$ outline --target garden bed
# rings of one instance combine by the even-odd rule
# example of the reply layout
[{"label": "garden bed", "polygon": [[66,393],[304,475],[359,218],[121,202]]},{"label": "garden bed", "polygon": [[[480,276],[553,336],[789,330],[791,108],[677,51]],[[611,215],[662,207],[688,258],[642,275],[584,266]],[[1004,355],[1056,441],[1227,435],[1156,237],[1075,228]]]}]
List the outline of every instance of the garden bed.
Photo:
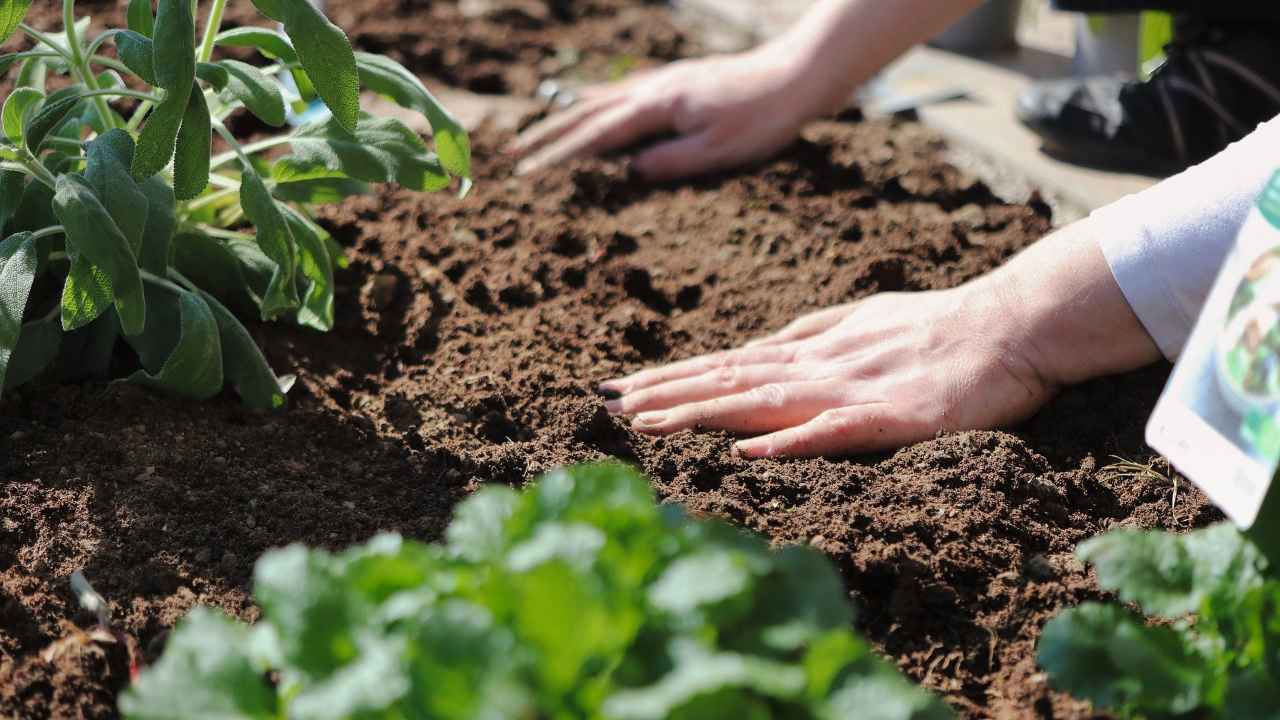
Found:
[{"label": "garden bed", "polygon": [[[1216,517],[1200,495],[1152,476],[1120,477],[1104,468],[1116,459],[1150,460],[1141,429],[1167,374],[1161,367],[1072,389],[1015,431],[950,434],[891,454],[838,461],[746,461],[733,456],[728,435],[685,433],[659,441],[637,435],[606,413],[594,384],[639,367],[739,344],[809,310],[877,292],[948,287],[989,270],[1050,230],[1046,207],[1009,205],[944,162],[942,143],[913,122],[863,121],[850,112],[812,127],[779,158],[753,170],[677,186],[652,186],[630,179],[621,161],[584,161],[518,180],[500,149],[509,136],[486,126],[475,132],[476,189],[464,200],[387,189],[327,210],[322,223],[344,246],[351,267],[338,273],[337,328],[327,336],[279,324],[252,327],[275,369],[300,377],[285,414],[251,415],[232,396],[201,404],[170,400],[131,386],[43,386],[8,395],[0,408],[0,715],[108,717],[126,672],[112,652],[41,652],[89,620],[74,606],[66,576],[80,568],[113,604],[117,624],[153,653],[175,621],[196,604],[210,604],[250,621],[249,578],[253,562],[265,549],[293,542],[339,549],[384,529],[436,540],[457,501],[487,483],[518,485],[559,464],[616,455],[645,469],[664,498],[766,534],[779,543],[809,543],[833,558],[860,608],[859,628],[912,677],[942,694],[966,717],[1089,717],[1088,707],[1050,691],[1033,658],[1038,629],[1060,609],[1099,594],[1072,551],[1076,543],[1116,525],[1187,528]],[[421,3],[363,0],[337,3],[331,15],[365,49],[389,53],[423,75],[473,92],[530,95],[544,77],[567,73],[599,77],[697,52],[660,6],[636,2],[505,2]],[[53,25],[52,11],[33,12],[32,25]]]}]

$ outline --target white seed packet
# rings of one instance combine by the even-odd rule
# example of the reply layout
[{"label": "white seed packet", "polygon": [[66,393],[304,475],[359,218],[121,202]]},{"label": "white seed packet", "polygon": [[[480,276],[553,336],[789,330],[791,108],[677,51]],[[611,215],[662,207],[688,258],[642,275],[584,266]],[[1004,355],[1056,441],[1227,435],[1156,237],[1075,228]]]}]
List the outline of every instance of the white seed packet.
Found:
[{"label": "white seed packet", "polygon": [[1146,433],[1147,443],[1170,459],[1173,466],[1202,489],[1241,529],[1249,529],[1258,517],[1280,461],[1280,173],[1276,174],[1257,202],[1217,278],[1192,333],[1148,423]]}]

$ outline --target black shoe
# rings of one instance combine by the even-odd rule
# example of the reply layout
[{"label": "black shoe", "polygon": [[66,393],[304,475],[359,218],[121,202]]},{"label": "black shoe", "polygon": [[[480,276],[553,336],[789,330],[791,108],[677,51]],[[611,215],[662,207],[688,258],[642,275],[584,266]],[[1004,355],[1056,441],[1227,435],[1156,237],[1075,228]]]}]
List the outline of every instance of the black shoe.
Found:
[{"label": "black shoe", "polygon": [[1130,81],[1118,76],[1038,82],[1019,97],[1017,117],[1045,140],[1047,152],[1072,162],[1129,171],[1163,174],[1176,172],[1207,159],[1280,113],[1280,31],[1267,32],[1203,27],[1187,31],[1166,48],[1167,61],[1145,82]]}]

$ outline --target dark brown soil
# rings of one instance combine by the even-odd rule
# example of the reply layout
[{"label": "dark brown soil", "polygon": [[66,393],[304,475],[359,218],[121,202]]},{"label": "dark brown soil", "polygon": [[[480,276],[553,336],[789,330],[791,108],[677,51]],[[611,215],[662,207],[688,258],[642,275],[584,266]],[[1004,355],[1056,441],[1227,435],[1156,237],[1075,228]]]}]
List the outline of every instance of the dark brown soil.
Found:
[{"label": "dark brown soil", "polygon": [[[913,123],[862,122],[849,118],[816,124],[783,156],[752,171],[679,186],[653,187],[631,180],[618,161],[578,162],[535,178],[514,180],[497,132],[476,133],[477,187],[466,201],[389,189],[326,211],[323,222],[345,246],[352,267],[339,273],[338,328],[327,336],[279,325],[253,328],[277,370],[299,373],[288,412],[269,417],[245,413],[232,396],[201,404],[172,401],[129,386],[44,386],[9,395],[0,408],[0,717],[107,717],[121,678],[118,650],[96,642],[74,667],[42,660],[40,652],[68,634],[64,623],[90,621],[75,609],[66,577],[82,569],[113,606],[119,627],[151,646],[188,609],[203,602],[252,621],[249,581],[253,560],[267,548],[297,541],[336,549],[387,529],[436,540],[457,501],[486,483],[522,484],[555,465],[613,455],[642,465],[663,497],[765,533],[780,543],[810,543],[837,562],[862,613],[857,625],[910,675],[942,694],[967,718],[1089,718],[1089,708],[1049,690],[1033,659],[1040,626],[1062,608],[1098,594],[1089,574],[1071,557],[1074,543],[1119,524],[1187,528],[1216,517],[1200,495],[1153,477],[1118,478],[1104,468],[1116,458],[1149,460],[1141,428],[1167,373],[1161,367],[1070,389],[1024,426],[1011,431],[951,434],[886,455],[843,460],[747,462],[732,455],[727,435],[685,433],[659,441],[636,435],[607,414],[591,388],[600,380],[650,364],[732,346],[809,310],[880,291],[945,288],[987,271],[1050,229],[1044,208],[1006,205],[943,161],[940,141]],[[660,8],[631,3],[507,2],[468,20],[453,3],[340,2],[337,17],[366,48],[395,48],[419,70],[471,88],[531,92],[538,79],[563,69],[530,61],[575,45],[595,68],[607,67],[618,38],[638,39],[634,52],[652,62],[689,51]],[[502,84],[489,86],[458,64],[487,59]]]}]

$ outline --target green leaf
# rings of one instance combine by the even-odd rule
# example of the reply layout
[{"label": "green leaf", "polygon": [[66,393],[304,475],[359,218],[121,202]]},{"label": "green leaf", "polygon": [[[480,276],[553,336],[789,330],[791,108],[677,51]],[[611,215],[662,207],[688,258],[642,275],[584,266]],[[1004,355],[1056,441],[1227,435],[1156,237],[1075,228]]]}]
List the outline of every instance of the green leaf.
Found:
[{"label": "green leaf", "polygon": [[0,390],[5,386],[5,379],[11,358],[18,345],[22,332],[23,318],[40,263],[37,244],[29,231],[11,236],[0,243]]},{"label": "green leaf", "polygon": [[32,0],[0,0],[0,43],[7,41],[18,28],[30,7]]},{"label": "green leaf", "polygon": [[24,88],[20,87],[13,90],[5,101],[0,116],[3,122],[0,126],[6,138],[15,145],[23,144],[24,132],[24,126],[31,112],[45,98],[42,92],[32,88]]},{"label": "green leaf", "polygon": [[338,175],[330,177],[321,177],[291,182],[283,182],[275,183],[272,188],[273,195],[282,201],[299,203],[305,205],[338,203],[349,197],[368,194],[370,191],[368,183]]},{"label": "green leaf", "polygon": [[125,130],[113,129],[87,144],[85,178],[126,238],[135,257],[142,248],[149,209],[148,198],[133,179],[130,173],[135,148],[133,140]]},{"label": "green leaf", "polygon": [[130,0],[127,13],[127,25],[130,30],[147,38],[152,38],[155,28],[155,19],[153,13],[153,0]]},{"label": "green leaf", "polygon": [[267,720],[282,717],[277,696],[253,661],[250,651],[249,633],[246,627],[227,618],[216,611],[197,607],[181,621],[167,641],[162,659],[144,671],[138,681],[124,691],[120,699],[120,709],[124,717],[134,720],[177,720],[181,718],[217,718],[225,720]]},{"label": "green leaf", "polygon": [[1118,592],[1123,601],[1137,603],[1145,612],[1165,617],[1174,618],[1198,611],[1207,596],[1221,590],[1225,584],[1232,594],[1240,594],[1260,581],[1258,570],[1259,554],[1240,532],[1227,522],[1206,529],[1180,535],[1154,531],[1118,530],[1082,543],[1076,551],[1080,559],[1095,566],[1100,587]]},{"label": "green leaf", "polygon": [[258,244],[266,255],[278,265],[263,299],[261,311],[264,320],[271,319],[298,308],[300,304],[294,271],[297,261],[297,245],[291,230],[282,213],[259,176],[251,169],[246,169],[241,186],[241,205],[246,215],[256,227]]},{"label": "green leaf", "polygon": [[86,326],[95,321],[113,305],[114,297],[110,277],[100,268],[94,265],[82,256],[72,260],[67,276],[64,282],[61,303],[61,318],[63,330],[69,332]]},{"label": "green leaf", "polygon": [[213,65],[224,72],[204,74],[200,76],[208,81],[228,98],[242,103],[253,114],[267,124],[276,127],[282,127],[286,121],[286,113],[284,100],[278,84],[255,67],[235,60],[223,60]]},{"label": "green leaf", "polygon": [[446,188],[450,178],[416,133],[397,120],[362,115],[354,135],[347,132],[333,119],[306,125],[298,130],[290,140],[294,153],[281,159],[273,166],[272,175],[277,182],[293,182],[333,176],[338,173],[362,181],[374,183],[395,182],[412,190],[431,191]]},{"label": "green leaf", "polygon": [[[219,328],[211,309],[200,296],[187,291],[177,292],[170,288],[147,284],[148,319],[143,334],[126,339],[136,348],[146,348],[139,352],[144,362],[144,368],[130,376],[127,381],[157,389],[179,397],[201,400],[211,397],[221,390],[223,383],[222,350],[219,337]],[[163,354],[164,359],[157,369],[154,359],[157,354]],[[159,353],[154,352],[159,348],[168,348]]]},{"label": "green leaf", "polygon": [[8,390],[23,385],[37,377],[49,367],[57,357],[63,335],[58,318],[54,317],[23,324],[16,349],[12,351],[8,361],[7,373],[4,379],[4,389]]},{"label": "green leaf", "polygon": [[514,513],[521,497],[513,490],[506,487],[487,487],[461,502],[454,512],[454,516],[446,531],[446,537],[450,551],[460,557],[477,562],[497,559],[504,553],[508,542],[505,533],[505,526]]},{"label": "green leaf", "polygon": [[1207,685],[1214,676],[1203,657],[1174,628],[1167,626],[1147,626],[1141,619],[1116,606],[1088,603],[1064,612],[1046,624],[1039,643],[1038,662],[1048,672],[1055,687],[1091,701],[1100,707],[1130,713],[1152,710],[1176,716],[1191,712],[1201,705]]},{"label": "green leaf", "polygon": [[298,313],[298,324],[324,332],[332,329],[334,321],[334,290],[333,263],[329,257],[325,238],[328,233],[288,206],[283,206],[284,216],[297,244],[300,271],[308,282]]},{"label": "green leaf", "polygon": [[[190,0],[159,0],[155,26],[153,63],[156,77],[155,85],[168,90],[164,99],[151,114],[139,138],[132,171],[135,179],[142,181],[162,170],[173,160],[182,124],[188,113],[191,95],[201,93],[195,85],[195,27]],[[186,181],[193,182],[198,174],[193,171]]]},{"label": "green leaf", "polygon": [[290,665],[314,680],[322,680],[356,658],[359,652],[355,631],[360,625],[361,614],[367,610],[347,592],[329,555],[310,552],[299,544],[267,553],[257,563],[254,576],[255,598],[262,608],[265,621],[277,630],[284,658]]},{"label": "green leaf", "polygon": [[59,224],[52,210],[53,190],[43,183],[37,181],[27,182],[16,208],[11,215],[6,231],[11,232],[26,230],[34,231]]},{"label": "green leaf", "polygon": [[153,176],[141,184],[141,189],[148,202],[148,211],[142,245],[137,257],[141,268],[164,278],[170,265],[171,246],[177,225],[175,210],[176,198],[172,187],[158,176]]},{"label": "green leaf", "polygon": [[28,149],[33,153],[38,153],[48,135],[61,125],[77,106],[80,102],[83,89],[78,86],[73,86],[61,94],[50,95],[42,107],[27,119],[23,131],[23,135]]},{"label": "green leaf", "polygon": [[175,267],[198,286],[214,295],[238,312],[257,315],[261,313],[262,298],[277,267],[255,243],[229,240],[225,241],[194,233],[186,233],[176,238],[173,248],[173,260]]},{"label": "green leaf", "polygon": [[256,27],[242,27],[225,31],[217,36],[216,43],[221,46],[236,47],[248,47],[256,49],[269,59],[290,63],[297,62],[297,54],[288,39],[282,34],[269,29]]},{"label": "green leaf", "polygon": [[672,643],[671,653],[675,663],[674,669],[651,687],[625,690],[614,694],[604,703],[604,716],[618,720],[662,720],[673,717],[682,717],[681,711],[708,696],[714,696],[728,689],[748,689],[766,696],[782,699],[799,699],[807,686],[803,671],[795,666],[755,657],[711,651],[692,640],[677,640]]},{"label": "green leaf", "polygon": [[432,128],[435,146],[441,163],[448,172],[464,178],[471,176],[471,151],[468,136],[461,124],[445,109],[418,78],[400,64],[384,56],[361,52],[355,55],[362,85],[380,94],[388,97],[402,107],[417,111],[427,118]]},{"label": "green leaf", "polygon": [[120,316],[122,329],[125,335],[135,335],[143,331],[146,315],[145,300],[139,270],[129,242],[94,193],[86,180],[77,174],[59,176],[53,203],[54,211],[66,231],[67,250],[73,261],[81,257],[101,269],[111,284],[116,309]]},{"label": "green leaf", "polygon": [[26,178],[22,172],[14,171],[0,170],[0,237],[5,237],[7,227],[17,211],[21,200],[24,194],[24,185]]},{"label": "green leaf", "polygon": [[211,295],[201,292],[202,296],[211,309],[218,324],[223,354],[223,370],[226,380],[237,392],[246,406],[252,409],[266,411],[280,410],[285,406],[286,400],[285,396],[293,383],[293,376],[277,378],[252,338],[239,321]]},{"label": "green leaf", "polygon": [[302,65],[321,98],[331,111],[339,126],[354,133],[359,117],[359,78],[354,53],[345,33],[330,21],[307,0],[254,0],[254,4],[267,16],[281,22],[295,49]]},{"label": "green leaf", "polygon": [[192,14],[193,4],[190,0],[158,0],[154,31],[154,65],[156,80],[155,85],[170,91],[182,98],[184,104],[194,82],[196,65],[195,22]]},{"label": "green leaf", "polygon": [[155,64],[155,51],[153,41],[147,36],[138,32],[130,31],[123,31],[114,36],[114,39],[120,59],[129,69],[149,85],[156,85]]},{"label": "green leaf", "polygon": [[192,91],[190,89],[187,95],[182,95],[172,92],[152,111],[138,139],[132,170],[134,178],[141,181],[151,177],[165,168],[174,158],[178,137]]},{"label": "green leaf", "polygon": [[741,553],[723,549],[709,548],[680,559],[671,564],[649,590],[649,601],[654,607],[677,616],[683,616],[705,607],[729,601],[751,591],[755,578],[764,567],[754,559]]},{"label": "green leaf", "polygon": [[176,152],[174,160],[174,183],[175,197],[179,200],[188,200],[196,198],[205,190],[209,183],[211,157],[212,123],[210,112],[203,93],[196,87],[190,94],[188,103],[176,141]]},{"label": "green leaf", "polygon": [[[30,87],[44,92],[46,85],[48,67],[42,58],[29,58],[23,62],[14,85],[16,87]],[[4,60],[0,58],[0,75],[4,72],[6,66]]]}]

